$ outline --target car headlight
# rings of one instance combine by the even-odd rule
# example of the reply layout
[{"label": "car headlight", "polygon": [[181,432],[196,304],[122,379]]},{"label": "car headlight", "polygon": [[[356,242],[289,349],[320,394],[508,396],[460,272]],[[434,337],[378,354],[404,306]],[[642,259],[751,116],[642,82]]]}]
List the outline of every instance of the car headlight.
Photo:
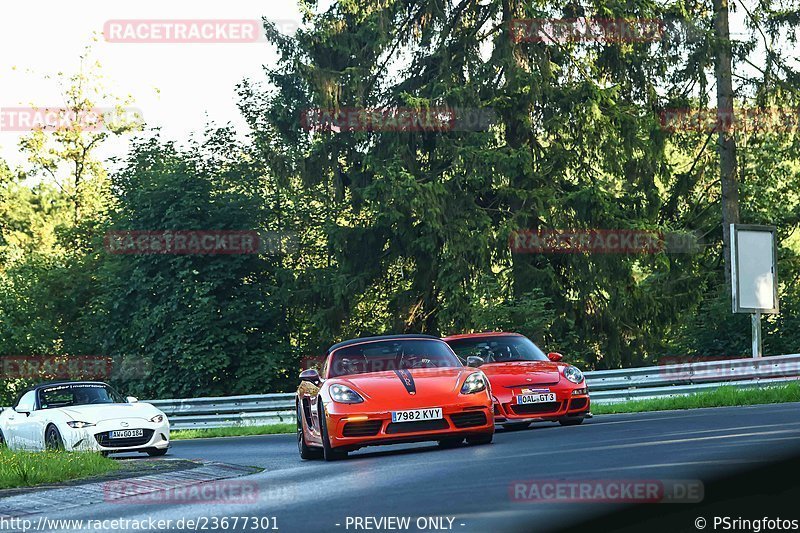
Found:
[{"label": "car headlight", "polygon": [[469,375],[465,381],[461,389],[461,394],[471,394],[486,390],[487,386],[487,379],[483,372],[478,371]]},{"label": "car headlight", "polygon": [[150,419],[150,422],[156,423],[160,423],[163,422],[165,416],[160,414],[155,416]]},{"label": "car headlight", "polygon": [[573,366],[568,366],[564,368],[563,375],[571,382],[577,384],[581,383],[584,379],[582,372],[577,368]]},{"label": "car headlight", "polygon": [[67,424],[70,427],[76,429],[80,429],[88,427],[95,426],[95,424],[81,421],[68,421]]},{"label": "car headlight", "polygon": [[350,404],[361,403],[365,400],[357,393],[345,385],[335,384],[330,387],[330,393],[333,400],[340,403],[345,403]]}]

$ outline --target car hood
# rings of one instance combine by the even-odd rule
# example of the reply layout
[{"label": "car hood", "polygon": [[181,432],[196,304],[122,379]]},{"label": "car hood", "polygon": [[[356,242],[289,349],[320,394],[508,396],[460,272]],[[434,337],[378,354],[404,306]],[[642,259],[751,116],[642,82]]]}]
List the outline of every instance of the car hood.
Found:
[{"label": "car hood", "polygon": [[459,394],[464,381],[469,374],[474,373],[475,369],[465,367],[461,368],[438,368],[414,369],[399,371],[388,371],[344,376],[330,379],[331,383],[341,383],[357,391],[367,400],[399,399],[416,400],[412,403],[451,398]]},{"label": "car hood", "polygon": [[106,420],[127,419],[144,419],[148,420],[161,412],[150,404],[144,403],[136,403],[134,404],[101,404],[83,405],[60,408],[59,410],[75,420],[91,423],[95,423]]},{"label": "car hood", "polygon": [[511,387],[527,385],[550,385],[557,384],[561,378],[561,368],[567,365],[546,361],[518,361],[512,362],[485,363],[479,368],[488,376],[493,388],[504,387]]}]

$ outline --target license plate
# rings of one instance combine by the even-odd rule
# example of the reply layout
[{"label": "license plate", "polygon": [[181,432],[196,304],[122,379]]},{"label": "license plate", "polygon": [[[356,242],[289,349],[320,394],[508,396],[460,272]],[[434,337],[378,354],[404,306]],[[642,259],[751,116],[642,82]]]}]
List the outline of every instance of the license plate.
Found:
[{"label": "license plate", "polygon": [[442,408],[432,408],[428,409],[411,410],[399,411],[392,411],[392,422],[409,422],[433,420],[442,419],[443,417]]},{"label": "license plate", "polygon": [[114,439],[140,437],[144,436],[143,429],[135,429],[131,430],[118,430],[109,432],[109,439]]},{"label": "license plate", "polygon": [[540,393],[538,394],[523,394],[517,396],[517,404],[528,404],[541,403],[556,402],[556,393]]}]

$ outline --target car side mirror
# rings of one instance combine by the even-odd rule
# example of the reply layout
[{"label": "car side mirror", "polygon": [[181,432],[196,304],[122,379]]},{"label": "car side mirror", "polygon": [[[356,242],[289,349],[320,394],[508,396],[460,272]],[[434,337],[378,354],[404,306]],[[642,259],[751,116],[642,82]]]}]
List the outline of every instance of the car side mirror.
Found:
[{"label": "car side mirror", "polygon": [[476,356],[468,356],[467,359],[467,366],[476,368],[479,367],[485,363],[484,359],[482,357]]},{"label": "car side mirror", "polygon": [[126,399],[127,403],[138,403],[138,398],[132,396],[128,396]]},{"label": "car side mirror", "polygon": [[19,410],[15,407],[13,410],[18,413],[21,414],[23,414],[27,416],[30,416],[30,411]]},{"label": "car side mirror", "polygon": [[319,385],[321,381],[320,375],[317,370],[313,369],[308,369],[301,372],[299,377],[301,381],[309,382],[315,385]]},{"label": "car side mirror", "polygon": [[554,362],[558,362],[562,360],[563,359],[563,355],[559,353],[555,352],[549,352],[547,356],[550,361]]}]

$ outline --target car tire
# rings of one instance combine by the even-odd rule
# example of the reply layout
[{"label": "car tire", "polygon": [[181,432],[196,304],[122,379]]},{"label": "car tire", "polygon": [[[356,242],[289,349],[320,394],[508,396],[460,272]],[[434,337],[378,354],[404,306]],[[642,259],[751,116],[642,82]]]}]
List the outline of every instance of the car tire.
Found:
[{"label": "car tire", "polygon": [[517,431],[527,429],[531,424],[531,422],[516,422],[514,423],[506,423],[502,424],[503,428],[509,431]]},{"label": "car tire", "polygon": [[146,453],[151,457],[157,457],[166,455],[168,451],[168,447],[163,449],[159,449],[149,450],[148,449]]},{"label": "car tire", "polygon": [[569,418],[562,418],[558,420],[559,424],[563,426],[573,426],[580,425],[584,421],[584,417],[571,417]]},{"label": "car tire", "polygon": [[319,401],[319,419],[321,438],[323,445],[323,457],[326,462],[341,460],[347,457],[347,451],[338,450],[331,446],[327,428],[327,424],[325,414],[324,407],[320,398]]},{"label": "car tire", "polygon": [[322,455],[322,450],[308,446],[305,440],[304,433],[303,413],[299,403],[297,406],[297,424],[298,446],[299,452],[301,459],[306,460],[319,459]]},{"label": "car tire", "polygon": [[7,444],[3,433],[1,429],[0,432],[0,448],[4,448],[7,447]]},{"label": "car tire", "polygon": [[45,434],[45,449],[49,451],[60,451],[64,450],[64,445],[63,440],[58,429],[52,424],[46,427]]},{"label": "car tire", "polygon": [[483,434],[475,435],[467,437],[467,443],[473,445],[479,445],[488,444],[492,443],[493,439],[494,433],[487,433]]},{"label": "car tire", "polygon": [[463,443],[464,439],[462,438],[449,438],[443,439],[438,441],[438,446],[443,449],[455,448],[459,446]]}]

